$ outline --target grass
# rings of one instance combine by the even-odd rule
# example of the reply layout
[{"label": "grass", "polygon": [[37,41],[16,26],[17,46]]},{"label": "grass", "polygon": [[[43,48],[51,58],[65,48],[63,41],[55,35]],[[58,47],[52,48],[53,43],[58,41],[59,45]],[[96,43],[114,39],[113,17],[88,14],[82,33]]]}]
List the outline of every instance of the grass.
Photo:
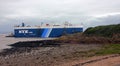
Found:
[{"label": "grass", "polygon": [[78,57],[76,58],[81,57],[88,57],[99,56],[113,54],[120,54],[120,44],[105,44],[107,45],[103,45],[100,49],[94,49],[87,51],[79,51],[72,53],[73,58],[74,57]]},{"label": "grass", "polygon": [[95,53],[97,55],[101,55],[114,54],[119,54],[120,52],[120,44],[109,44],[111,45],[106,45],[102,48],[100,50],[96,50]]}]

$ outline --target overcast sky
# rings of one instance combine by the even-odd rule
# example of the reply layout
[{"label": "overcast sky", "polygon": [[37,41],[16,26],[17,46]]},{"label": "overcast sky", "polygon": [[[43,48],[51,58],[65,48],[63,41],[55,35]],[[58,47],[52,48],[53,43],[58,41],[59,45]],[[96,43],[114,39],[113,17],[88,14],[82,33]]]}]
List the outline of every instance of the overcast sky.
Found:
[{"label": "overcast sky", "polygon": [[13,30],[13,26],[17,24],[21,24],[23,22],[29,25],[40,25],[40,22],[53,23],[58,23],[56,24],[62,23],[66,21],[68,21],[74,24],[79,24],[83,23],[84,24],[84,28],[100,25],[115,24],[116,24],[120,23],[120,0],[0,0],[0,33],[5,32],[9,32]]}]

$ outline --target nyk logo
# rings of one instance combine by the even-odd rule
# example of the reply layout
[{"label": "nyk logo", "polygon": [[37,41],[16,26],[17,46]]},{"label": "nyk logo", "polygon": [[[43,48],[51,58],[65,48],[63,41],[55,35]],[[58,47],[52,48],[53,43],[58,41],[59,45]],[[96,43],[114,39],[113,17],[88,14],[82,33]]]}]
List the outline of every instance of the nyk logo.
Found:
[{"label": "nyk logo", "polygon": [[29,33],[28,30],[19,30],[19,33]]}]

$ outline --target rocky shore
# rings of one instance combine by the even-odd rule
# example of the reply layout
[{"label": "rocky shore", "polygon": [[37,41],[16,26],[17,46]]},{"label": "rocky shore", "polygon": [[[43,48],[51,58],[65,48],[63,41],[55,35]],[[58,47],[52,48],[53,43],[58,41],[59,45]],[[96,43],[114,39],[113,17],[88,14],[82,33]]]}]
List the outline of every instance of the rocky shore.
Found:
[{"label": "rocky shore", "polygon": [[[38,42],[34,43],[36,42],[19,42],[11,45],[12,47],[11,49],[7,49],[3,50],[0,54],[0,66],[54,66],[61,65],[61,64],[69,62],[75,60],[82,59],[86,58],[84,57],[86,54],[87,53],[83,51],[88,51],[96,49],[98,49],[103,46],[99,44],[62,44],[56,43],[54,44],[50,41],[46,43],[49,43],[49,45],[40,45],[40,44],[39,40]],[[81,53],[80,55],[78,54]]]}]

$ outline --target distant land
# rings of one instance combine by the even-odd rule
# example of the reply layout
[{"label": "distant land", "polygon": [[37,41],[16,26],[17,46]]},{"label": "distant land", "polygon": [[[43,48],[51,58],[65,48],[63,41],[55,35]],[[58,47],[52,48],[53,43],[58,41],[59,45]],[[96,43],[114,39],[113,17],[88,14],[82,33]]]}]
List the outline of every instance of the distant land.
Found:
[{"label": "distant land", "polygon": [[5,34],[14,33],[14,31],[0,31],[0,34]]}]

